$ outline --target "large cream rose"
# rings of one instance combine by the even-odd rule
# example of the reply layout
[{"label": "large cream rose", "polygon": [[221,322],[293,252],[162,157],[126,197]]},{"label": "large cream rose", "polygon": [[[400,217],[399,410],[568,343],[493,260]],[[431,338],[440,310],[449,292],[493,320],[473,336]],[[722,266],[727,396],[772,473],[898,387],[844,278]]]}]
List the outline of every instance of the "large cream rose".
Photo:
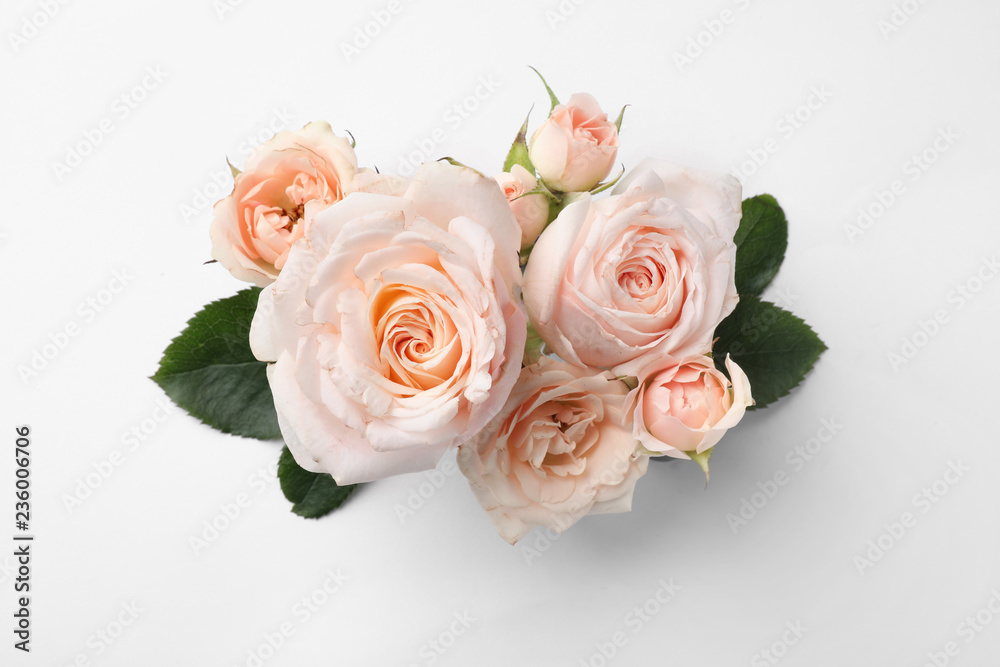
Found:
[{"label": "large cream rose", "polygon": [[269,363],[268,374],[282,435],[297,462],[308,470],[329,472],[339,484],[355,483],[433,467],[446,450],[475,435],[500,411],[519,373],[526,334],[526,318],[517,301],[519,228],[501,191],[494,182],[467,168],[432,162],[419,168],[404,196],[356,192],[316,216],[302,240],[293,247],[277,280],[262,292],[249,337],[256,357]]},{"label": "large cream rose", "polygon": [[617,375],[636,375],[645,358],[669,354],[680,356],[708,352],[715,327],[734,309],[738,299],[734,281],[736,247],[732,241],[741,216],[741,188],[736,178],[660,163],[643,163],[611,196],[597,201],[585,194],[567,206],[538,239],[525,271],[524,299],[532,324],[551,349],[560,357],[575,364],[614,369]]},{"label": "large cream rose", "polygon": [[505,540],[514,543],[537,525],[561,532],[588,514],[630,511],[636,481],[647,471],[648,456],[636,453],[636,441],[625,424],[623,406],[628,388],[608,372],[581,368],[544,356],[536,364],[524,368],[503,412],[477,437],[459,447],[458,462],[476,496]]},{"label": "large cream rose", "polygon": [[272,282],[283,267],[293,244],[303,236],[309,220],[317,212],[342,199],[357,170],[357,158],[348,140],[335,135],[326,122],[312,122],[300,130],[279,132],[258,147],[246,162],[243,172],[236,176],[233,193],[216,203],[210,230],[213,257],[240,280],[264,286]]}]

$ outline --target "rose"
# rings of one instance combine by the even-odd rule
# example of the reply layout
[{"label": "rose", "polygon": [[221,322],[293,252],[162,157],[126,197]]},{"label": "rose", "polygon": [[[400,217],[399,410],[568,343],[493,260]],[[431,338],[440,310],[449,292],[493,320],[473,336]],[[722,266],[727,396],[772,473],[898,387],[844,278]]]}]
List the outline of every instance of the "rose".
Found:
[{"label": "rose", "polygon": [[537,179],[526,169],[522,165],[514,164],[509,172],[498,174],[495,179],[502,189],[522,230],[521,246],[522,250],[529,248],[536,240],[548,221],[549,207],[547,197],[543,194],[525,194],[537,188]]},{"label": "rose", "polygon": [[360,192],[398,196],[403,196],[408,188],[410,180],[397,175],[377,172],[369,169],[359,169],[347,188],[347,193]]},{"label": "rose", "polygon": [[216,203],[210,230],[213,257],[240,280],[264,286],[272,282],[285,264],[291,247],[304,233],[309,221],[315,213],[342,199],[357,169],[356,156],[349,142],[333,133],[326,122],[312,122],[300,130],[280,132],[256,148],[246,162],[244,171],[236,176],[233,193]]},{"label": "rose", "polygon": [[513,544],[537,525],[561,532],[587,514],[623,512],[630,510],[636,480],[646,472],[649,457],[636,453],[636,442],[623,423],[623,406],[628,387],[609,373],[579,367],[544,356],[536,364],[524,368],[503,412],[477,437],[459,447],[458,464],[501,536]]},{"label": "rose", "polygon": [[618,188],[612,196],[595,201],[586,193],[564,208],[555,221],[548,226],[534,246],[525,273],[524,300],[533,325],[552,351],[563,359],[584,366],[613,367],[617,375],[636,375],[644,356],[669,354],[680,357],[709,351],[714,328],[732,311],[738,299],[734,278],[736,248],[732,240],[741,215],[740,184],[735,178],[661,163],[645,164],[640,172],[631,174],[626,187]]},{"label": "rose", "polygon": [[725,433],[742,419],[748,406],[754,403],[748,378],[739,366],[727,355],[726,367],[732,381],[716,368],[711,358],[701,355],[679,361],[667,355],[658,359],[641,369],[636,389],[630,392],[626,404],[626,410],[632,413],[633,435],[650,454],[687,458],[692,454],[701,454],[715,445]]},{"label": "rose", "polygon": [[356,192],[316,216],[302,240],[293,247],[278,280],[262,291],[250,333],[251,347],[259,360],[273,362],[266,369],[283,438],[300,466],[311,471],[329,473],[342,485],[433,467],[445,451],[479,432],[501,409],[518,375],[526,334],[526,318],[517,301],[519,229],[502,194],[493,181],[467,168],[432,162],[419,168],[404,197]]},{"label": "rose", "polygon": [[551,112],[548,118],[532,136],[529,147],[529,157],[541,178],[549,188],[566,192],[577,192],[590,190],[609,174],[615,162],[619,145],[618,132],[615,124],[610,122],[595,98],[587,93],[578,93],[571,96],[568,103],[557,105]]}]

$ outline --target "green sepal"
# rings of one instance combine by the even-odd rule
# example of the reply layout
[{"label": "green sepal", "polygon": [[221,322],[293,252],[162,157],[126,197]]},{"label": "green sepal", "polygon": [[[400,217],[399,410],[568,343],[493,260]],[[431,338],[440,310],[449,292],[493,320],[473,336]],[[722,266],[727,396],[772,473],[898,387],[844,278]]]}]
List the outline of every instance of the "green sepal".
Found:
[{"label": "green sepal", "polygon": [[627,104],[622,107],[622,108],[615,122],[616,131],[620,133],[621,126],[626,108],[627,108],[631,105]]},{"label": "green sepal", "polygon": [[543,350],[544,342],[529,320],[527,327],[527,334],[522,363],[523,366],[529,366],[537,362],[543,355]]},{"label": "green sepal", "polygon": [[538,76],[541,80],[550,98],[551,103],[551,107],[550,111],[560,104],[559,100],[540,72],[536,68],[529,66]]},{"label": "green sepal", "polygon": [[469,169],[479,174],[485,178],[485,175],[481,172],[449,156],[445,156],[436,160],[439,162],[447,162],[452,165],[464,168]]},{"label": "green sepal", "polygon": [[715,448],[710,448],[701,453],[693,452],[686,452],[690,458],[698,464],[705,473],[706,483],[706,488],[709,482],[709,460]]},{"label": "green sepal", "polygon": [[615,186],[625,174],[625,168],[622,164],[622,172],[613,180],[609,182],[602,184],[598,184],[594,189],[590,190],[591,195],[595,195]]},{"label": "green sepal", "polygon": [[528,114],[515,139],[512,144],[503,166],[503,171],[509,173],[514,165],[517,164],[523,167],[534,176],[535,169],[530,159],[527,141],[527,131],[529,119],[531,111],[529,110]]}]

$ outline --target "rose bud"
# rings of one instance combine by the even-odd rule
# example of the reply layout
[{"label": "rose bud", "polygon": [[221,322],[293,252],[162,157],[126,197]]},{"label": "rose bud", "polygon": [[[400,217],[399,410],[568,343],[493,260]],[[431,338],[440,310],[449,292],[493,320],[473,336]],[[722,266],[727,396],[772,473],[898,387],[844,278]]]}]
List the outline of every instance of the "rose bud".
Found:
[{"label": "rose bud", "polygon": [[618,132],[614,123],[610,122],[594,97],[583,92],[572,95],[567,104],[560,104],[553,108],[547,120],[533,135],[529,147],[529,156],[540,177],[550,189],[566,192],[587,192],[608,176],[614,165],[619,145]]},{"label": "rose bud", "polygon": [[548,220],[549,211],[548,198],[543,194],[534,194],[524,195],[537,187],[537,180],[529,171],[520,165],[514,164],[509,173],[505,172],[498,175],[494,178],[503,190],[522,232],[520,248],[524,250],[532,246],[544,228]]},{"label": "rose bud", "polygon": [[632,411],[634,436],[651,455],[665,455],[687,459],[711,449],[744,415],[746,408],[754,403],[748,378],[739,366],[727,355],[726,366],[732,381],[716,368],[711,357],[701,355],[681,361],[666,356],[652,362],[640,371],[637,388],[631,391],[626,402],[626,409]]}]

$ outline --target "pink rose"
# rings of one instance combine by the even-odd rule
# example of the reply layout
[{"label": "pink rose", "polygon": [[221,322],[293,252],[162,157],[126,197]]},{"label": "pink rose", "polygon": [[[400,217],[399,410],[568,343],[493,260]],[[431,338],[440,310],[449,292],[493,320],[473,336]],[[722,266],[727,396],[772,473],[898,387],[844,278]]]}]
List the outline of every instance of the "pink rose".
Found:
[{"label": "pink rose", "polygon": [[627,396],[626,409],[633,412],[633,434],[650,454],[671,456],[688,459],[692,453],[701,454],[715,445],[725,433],[742,419],[748,406],[754,403],[748,378],[737,364],[727,356],[726,367],[733,382],[716,368],[711,358],[701,355],[680,361],[668,356],[659,358],[642,369],[638,377],[639,385]]},{"label": "pink rose", "polygon": [[543,194],[536,194],[524,195],[537,187],[537,180],[529,171],[520,165],[514,164],[509,173],[505,172],[497,175],[495,179],[502,189],[522,230],[521,246],[522,250],[529,248],[536,240],[548,221],[549,209],[548,198]]},{"label": "pink rose", "polygon": [[615,162],[619,145],[618,132],[614,123],[610,122],[595,98],[587,93],[578,93],[571,96],[568,103],[557,105],[551,112],[547,120],[532,136],[529,147],[529,156],[540,177],[550,189],[566,192],[580,192],[590,190],[609,174]]},{"label": "pink rose", "polygon": [[289,254],[286,265],[274,283],[262,291],[249,337],[256,358],[271,362],[267,371],[282,434],[297,463],[307,470],[329,472],[340,485],[368,481],[395,474],[432,468],[446,450],[474,436],[500,411],[518,375],[526,336],[526,318],[514,295],[520,280],[518,253],[520,233],[509,206],[494,182],[470,169],[431,162],[419,168],[404,196],[356,192],[319,214]]},{"label": "pink rose", "polygon": [[272,282],[283,268],[293,243],[303,236],[309,219],[317,212],[342,199],[357,169],[356,155],[347,139],[334,135],[330,126],[324,122],[312,122],[300,130],[280,132],[257,148],[247,161],[243,172],[236,176],[233,193],[216,203],[210,230],[213,257],[240,280],[264,286]]},{"label": "pink rose", "polygon": [[734,279],[736,248],[732,240],[741,216],[741,187],[736,178],[658,163],[630,176],[628,185],[609,197],[595,200],[586,194],[567,206],[541,235],[532,252],[525,273],[524,300],[531,322],[549,347],[560,357],[577,365],[614,368],[616,375],[636,375],[645,357],[668,354],[680,357],[709,351],[715,327],[732,311],[738,300]]},{"label": "pink rose", "polygon": [[630,511],[635,482],[646,472],[649,457],[636,453],[636,441],[623,423],[623,406],[628,387],[609,373],[581,368],[544,356],[537,363],[524,369],[502,413],[476,438],[459,446],[458,464],[502,537],[513,544],[537,525],[561,532],[587,514]]},{"label": "pink rose", "polygon": [[410,181],[397,175],[384,173],[379,173],[369,169],[359,169],[346,189],[348,193],[361,192],[398,196],[403,196],[408,188]]}]

